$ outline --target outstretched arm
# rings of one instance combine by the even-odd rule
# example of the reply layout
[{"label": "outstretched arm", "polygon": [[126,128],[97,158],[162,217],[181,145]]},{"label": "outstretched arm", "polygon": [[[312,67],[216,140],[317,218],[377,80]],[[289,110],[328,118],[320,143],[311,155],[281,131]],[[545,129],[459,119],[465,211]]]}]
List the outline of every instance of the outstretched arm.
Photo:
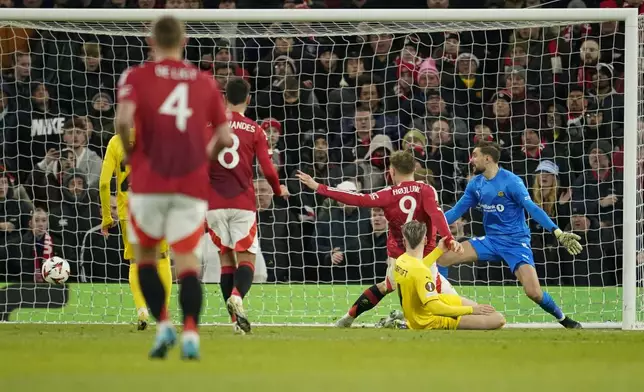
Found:
[{"label": "outstretched arm", "polygon": [[511,198],[517,203],[523,206],[523,207],[530,215],[534,219],[545,229],[550,232],[552,232],[558,228],[557,226],[547,214],[547,213],[533,202],[529,194],[527,189],[522,181],[518,180],[510,184],[507,189],[508,189]]},{"label": "outstretched arm", "polygon": [[552,233],[571,255],[576,255],[582,252],[582,247],[579,241],[582,238],[576,234],[569,232],[564,232],[560,229],[556,225],[543,209],[536,205],[532,200],[525,186],[522,181],[518,180],[507,187],[513,200],[521,205],[530,215],[534,219],[546,230]]},{"label": "outstretched arm", "polygon": [[478,199],[475,192],[471,186],[472,182],[470,181],[467,186],[463,195],[458,201],[455,206],[448,211],[444,214],[448,224],[451,224],[461,217],[465,212],[474,207],[478,204]]},{"label": "outstretched arm", "polygon": [[425,187],[425,191],[423,203],[423,207],[425,211],[431,219],[432,224],[436,227],[440,236],[446,239],[446,244],[449,249],[453,237],[445,216],[438,202],[438,196],[435,188],[431,186]]},{"label": "outstretched arm", "polygon": [[305,173],[298,171],[296,175],[304,185],[315,191],[321,195],[348,205],[363,207],[384,207],[390,204],[392,200],[392,194],[391,189],[387,188],[375,193],[368,194],[364,194],[348,191],[341,190],[321,184],[317,183],[312,177]]}]

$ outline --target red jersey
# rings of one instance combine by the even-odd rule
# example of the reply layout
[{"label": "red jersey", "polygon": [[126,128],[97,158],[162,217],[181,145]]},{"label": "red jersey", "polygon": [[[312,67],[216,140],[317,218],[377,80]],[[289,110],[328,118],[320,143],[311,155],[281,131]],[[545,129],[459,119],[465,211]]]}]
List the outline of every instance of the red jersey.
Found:
[{"label": "red jersey", "polygon": [[203,75],[196,67],[186,62],[168,59],[156,62],[148,62],[139,66],[128,68],[121,76],[118,86],[118,101],[131,101],[136,103],[134,144],[130,159],[131,170],[130,177],[132,193],[179,193],[204,200],[208,199],[208,166],[210,160],[206,149],[215,129],[226,122],[226,114],[223,99],[215,81],[211,78]]},{"label": "red jersey", "polygon": [[256,201],[253,183],[253,163],[256,156],[265,177],[276,194],[280,195],[280,185],[278,176],[268,152],[268,141],[265,132],[257,123],[237,112],[231,112],[229,122],[233,145],[220,151],[217,161],[212,161],[210,167],[210,182],[211,188],[209,200],[209,210],[231,208],[254,211],[256,210]]},{"label": "red jersey", "polygon": [[436,247],[436,235],[437,229],[440,236],[448,239],[446,246],[453,238],[449,226],[438,203],[436,190],[430,185],[415,181],[407,181],[371,194],[362,194],[340,190],[320,184],[317,193],[345,204],[363,207],[381,207],[389,224],[387,245],[388,257],[397,258],[405,252],[402,233],[402,226],[413,219],[427,224],[427,242],[423,255],[429,254]]}]

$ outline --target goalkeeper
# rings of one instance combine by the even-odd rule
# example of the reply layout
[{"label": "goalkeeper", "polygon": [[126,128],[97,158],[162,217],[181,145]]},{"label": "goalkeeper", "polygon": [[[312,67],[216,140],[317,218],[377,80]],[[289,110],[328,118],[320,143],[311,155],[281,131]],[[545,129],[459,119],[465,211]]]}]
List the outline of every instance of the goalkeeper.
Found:
[{"label": "goalkeeper", "polygon": [[[113,221],[110,209],[111,180],[114,174],[116,178],[116,194],[118,215],[124,246],[124,259],[130,261],[134,258],[132,245],[128,242],[126,230],[126,221],[128,217],[128,196],[130,167],[124,163],[125,152],[119,135],[115,135],[109,140],[102,167],[99,185],[102,219],[101,227],[104,234],[117,223]],[[145,330],[148,323],[148,309],[139,282],[137,265],[130,262],[129,275],[129,282],[138,316],[137,330]],[[172,283],[171,267],[167,243],[163,240],[160,245],[161,258],[157,264],[158,273],[166,292],[166,305],[169,305]]]},{"label": "goalkeeper", "polygon": [[407,321],[407,326],[412,329],[451,329],[489,330],[501,328],[505,323],[505,318],[490,305],[480,305],[454,294],[439,294],[429,267],[447,250],[443,237],[435,249],[423,259],[423,251],[426,241],[427,226],[417,221],[410,221],[403,226],[402,231],[404,244],[406,252],[397,259],[393,271],[393,279],[396,283],[404,316]]},{"label": "goalkeeper", "polygon": [[465,262],[486,261],[505,261],[521,283],[527,296],[547,312],[556,318],[558,322],[566,328],[581,328],[581,324],[564,315],[551,296],[546,292],[542,291],[534,265],[530,233],[526,220],[525,211],[545,229],[553,233],[559,242],[573,256],[579,254],[582,248],[578,241],[580,237],[575,234],[561,231],[544,211],[533,202],[522,180],[511,172],[499,167],[500,148],[497,144],[489,142],[480,142],[472,152],[471,161],[476,175],[469,182],[462,197],[458,201],[454,207],[444,214],[450,224],[458,219],[469,209],[478,206],[482,211],[485,236],[471,239],[463,243],[463,253],[448,252],[440,257],[437,262],[441,267]]}]

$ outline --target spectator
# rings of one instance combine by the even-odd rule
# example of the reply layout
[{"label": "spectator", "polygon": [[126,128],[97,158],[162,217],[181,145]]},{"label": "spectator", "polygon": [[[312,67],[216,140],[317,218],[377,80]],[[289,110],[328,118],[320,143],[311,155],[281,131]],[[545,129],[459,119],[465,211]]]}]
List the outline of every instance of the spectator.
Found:
[{"label": "spectator", "polygon": [[560,284],[580,286],[586,286],[591,285],[596,286],[613,285],[617,283],[615,277],[616,266],[614,257],[606,257],[600,237],[600,224],[596,218],[597,210],[593,202],[573,202],[570,221],[570,225],[565,229],[573,231],[581,237],[582,253],[573,257],[566,252],[559,251],[559,257],[561,268],[560,273],[561,277]]},{"label": "spectator", "polygon": [[64,177],[72,172],[76,165],[76,155],[72,149],[66,148],[61,151],[59,159],[55,154],[48,154],[45,159],[42,166],[40,164],[35,168],[26,181],[26,186],[28,194],[33,201],[36,207],[49,211],[51,206],[58,203],[62,200],[62,182]]},{"label": "spectator", "polygon": [[434,181],[438,186],[441,191],[440,200],[446,203],[454,203],[456,199],[457,182],[458,182],[457,174],[460,173],[459,163],[463,163],[468,162],[467,151],[458,149],[454,144],[453,136],[453,132],[448,121],[444,119],[437,119],[431,124],[430,144],[427,148],[427,154],[426,167],[431,170],[434,176]]},{"label": "spectator", "polygon": [[18,168],[18,177],[22,183],[26,180],[35,164],[45,157],[47,151],[58,151],[61,144],[61,139],[65,118],[59,111],[54,101],[50,99],[49,93],[44,83],[40,82],[33,82],[31,92],[31,100],[29,104],[18,112],[17,125],[13,134],[7,135],[8,143],[6,147],[12,151],[7,156],[16,163],[14,167]]},{"label": "spectator", "polygon": [[[88,142],[88,131],[85,129],[86,123],[78,117],[67,120],[63,126],[64,133],[63,138],[67,148],[74,152],[75,158],[76,168],[86,173],[87,179],[87,187],[94,189],[98,189],[98,182],[102,166],[102,160],[97,153],[87,148]],[[52,149],[48,151],[47,156],[36,166],[47,173],[52,173],[56,171],[52,166],[58,164],[58,160],[60,156],[59,151]]]},{"label": "spectator", "polygon": [[5,160],[3,159],[7,156],[5,150],[6,147],[5,142],[5,134],[13,132],[12,128],[16,126],[15,111],[10,111],[9,106],[9,93],[8,88],[5,84],[0,84],[0,145],[3,147],[0,147],[0,159]]},{"label": "spectator", "polygon": [[[313,155],[311,163],[302,162],[299,170],[309,175],[318,182],[330,186],[334,186],[342,182],[343,174],[343,170],[338,166],[329,162],[329,146],[326,135],[319,133],[314,136]],[[316,211],[318,206],[322,205],[323,197],[307,189],[302,189],[300,182],[295,176],[296,171],[293,171],[287,183],[291,195],[298,195],[299,200],[293,202],[299,204],[303,209],[302,213],[306,220],[315,219]]]},{"label": "spectator", "polygon": [[259,245],[259,249],[265,261],[269,276],[270,281],[284,282],[289,280],[290,259],[297,256],[289,254],[289,218],[287,209],[278,207],[273,204],[273,193],[271,187],[264,178],[260,178],[254,181],[255,193],[257,197],[257,214]]},{"label": "spectator", "polygon": [[341,150],[342,155],[339,161],[342,163],[352,163],[364,159],[369,151],[373,137],[376,133],[374,129],[376,122],[371,111],[368,106],[357,109],[355,113],[354,124],[354,134],[344,134],[343,141],[339,144],[343,146]]},{"label": "spectator", "polygon": [[340,67],[342,64],[338,56],[334,51],[332,45],[320,45],[318,48],[317,59],[315,66],[313,85],[315,95],[322,108],[326,113],[326,106],[329,101],[329,97],[334,90],[340,88],[342,77],[342,71]]},{"label": "spectator", "polygon": [[375,283],[383,280],[386,274],[388,254],[387,253],[387,239],[388,223],[381,208],[372,208],[370,221],[371,227],[369,234],[360,237],[361,248],[360,259],[360,281],[362,284],[371,283]]},{"label": "spectator", "polygon": [[546,140],[542,138],[541,133],[537,124],[532,123],[526,126],[521,137],[521,144],[513,149],[513,160],[511,166],[512,171],[516,174],[523,177],[526,184],[532,184],[532,174],[536,171],[537,167],[542,159],[553,159],[553,155],[552,148],[546,144]]},{"label": "spectator", "polygon": [[374,76],[376,76],[387,83],[395,80],[394,76],[391,70],[395,68],[394,63],[395,52],[391,50],[393,46],[393,35],[389,33],[385,33],[381,34],[369,34],[369,46],[365,48],[365,52],[363,54],[365,57],[365,67],[371,71]]},{"label": "spectator", "polygon": [[449,86],[454,89],[454,97],[455,105],[460,106],[463,111],[467,113],[466,118],[479,118],[481,115],[481,106],[484,99],[483,80],[481,76],[477,71],[480,63],[478,58],[474,54],[468,53],[462,53],[458,55],[455,64],[455,74]]},{"label": "spectator", "polygon": [[[587,153],[591,171],[586,171],[585,175],[579,177],[574,185],[573,192],[573,201],[580,202],[599,201],[599,217],[601,227],[610,227],[621,225],[622,220],[623,186],[622,174],[612,169],[611,158],[612,149],[610,143],[605,141],[599,141],[591,145]],[[614,228],[618,231],[618,226]]]},{"label": "spectator", "polygon": [[[361,260],[360,256],[361,248],[360,238],[372,232],[369,223],[370,211],[366,209],[338,203],[330,208],[328,212],[322,214],[316,225],[316,237],[318,254],[321,266],[328,267],[323,269],[330,272],[325,280],[330,280],[334,282],[359,282],[361,278]],[[356,185],[348,180],[338,185],[338,189],[346,191],[357,191]]]},{"label": "spectator", "polygon": [[385,187],[388,183],[388,175],[387,171],[389,166],[389,158],[394,151],[391,139],[385,135],[375,135],[372,139],[367,152],[363,160],[357,161],[358,165],[358,171],[362,171],[363,175],[363,191],[370,193],[375,192]]},{"label": "spectator", "polygon": [[460,37],[458,33],[452,32],[446,33],[443,44],[434,51],[432,56],[436,61],[437,66],[444,74],[451,75],[455,75],[455,62],[460,52]]},{"label": "spectator", "polygon": [[[594,88],[591,92],[594,96],[599,107],[605,114],[604,119],[606,123],[614,123],[613,129],[617,130],[623,128],[624,110],[624,101],[623,94],[617,92],[614,87],[616,79],[614,75],[615,70],[612,64],[600,63],[597,66],[597,72],[593,75]],[[621,135],[616,135],[618,138],[617,144],[622,146]]]},{"label": "spectator", "polygon": [[222,89],[226,86],[229,79],[230,78],[236,75],[238,67],[232,63],[217,63],[214,67],[214,75],[221,89]]},{"label": "spectator", "polygon": [[600,57],[599,44],[597,40],[593,38],[587,38],[582,44],[579,50],[579,56],[572,59],[571,64],[571,68],[568,73],[566,83],[575,84],[583,89],[583,92],[590,91],[593,87],[593,79],[597,71],[597,66],[600,61]]},{"label": "spectator", "polygon": [[44,209],[36,208],[33,212],[29,221],[29,230],[23,235],[19,246],[13,247],[14,254],[10,256],[10,261],[15,272],[9,275],[20,275],[20,280],[26,282],[43,282],[41,270],[43,262],[54,256],[54,244],[51,236],[48,231],[48,214]]},{"label": "spectator", "polygon": [[[4,275],[8,274],[12,274],[16,272],[15,268],[11,265],[16,263],[14,257],[15,253],[14,247],[20,244],[22,234],[29,227],[29,223],[31,208],[28,204],[14,198],[13,190],[10,185],[11,180],[5,171],[0,171],[0,260],[3,264],[0,270],[0,274]],[[13,260],[8,261],[11,255]]]},{"label": "spectator", "polygon": [[[490,129],[495,138],[504,151],[510,149],[516,144],[514,139],[516,138],[515,134],[519,127],[516,120],[512,113],[512,96],[508,90],[499,90],[492,98],[486,108],[484,122]],[[509,159],[509,157],[506,153],[506,158]],[[501,162],[506,162],[503,158]]]},{"label": "spectator", "polygon": [[[537,206],[543,209],[550,218],[560,227],[567,227],[570,213],[570,202],[572,195],[572,190],[560,187],[559,176],[559,168],[553,160],[542,160],[537,167],[531,191],[533,200]],[[533,246],[540,249],[547,247],[555,248],[558,246],[555,238],[543,229],[534,219],[530,219],[530,226],[533,237]]]},{"label": "spectator", "polygon": [[273,163],[276,167],[280,178],[284,178],[286,176],[284,162],[285,162],[283,142],[281,137],[282,129],[281,123],[274,118],[267,118],[262,121],[260,126],[264,129],[268,139],[269,145],[269,153]]},{"label": "spectator", "polygon": [[422,131],[427,135],[431,135],[431,125],[438,119],[444,119],[451,123],[450,125],[454,132],[455,144],[461,147],[468,147],[468,141],[469,133],[466,122],[455,115],[452,109],[452,105],[448,105],[446,99],[450,99],[450,93],[446,90],[432,89],[425,90],[425,110],[423,116],[415,119],[412,127]]},{"label": "spectator", "polygon": [[98,196],[88,190],[86,176],[78,169],[66,176],[63,181],[63,195],[62,200],[59,204],[54,206],[50,212],[50,220],[49,224],[55,247],[55,253],[66,259],[70,264],[73,275],[77,276],[79,264],[83,261],[79,252],[82,245],[83,236],[92,228],[100,224],[100,213],[98,205],[95,201]]},{"label": "spectator", "polygon": [[258,91],[255,106],[256,118],[262,118],[273,117],[282,124],[284,139],[287,171],[291,171],[299,165],[301,157],[299,148],[310,140],[314,131],[323,127],[323,113],[314,104],[312,91],[300,85],[295,77],[286,77],[284,84],[284,91]]},{"label": "spectator", "polygon": [[513,118],[525,121],[529,120],[533,121],[538,118],[541,113],[541,106],[537,92],[532,90],[538,90],[540,86],[533,86],[529,89],[526,84],[527,76],[524,68],[515,66],[510,68],[506,73],[505,84],[511,100]]},{"label": "spectator", "polygon": [[3,89],[9,95],[9,107],[11,111],[16,112],[24,110],[29,107],[30,102],[29,98],[32,94],[32,63],[30,53],[16,51],[13,56],[11,72],[4,75],[0,75],[0,79],[4,84]]}]

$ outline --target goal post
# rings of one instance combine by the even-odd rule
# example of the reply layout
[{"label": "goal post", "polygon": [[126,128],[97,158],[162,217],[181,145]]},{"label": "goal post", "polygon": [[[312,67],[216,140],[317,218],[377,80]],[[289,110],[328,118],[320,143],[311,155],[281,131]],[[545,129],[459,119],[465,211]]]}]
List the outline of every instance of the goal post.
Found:
[{"label": "goal post", "polygon": [[[638,121],[644,114],[642,97],[642,39],[644,28],[635,9],[471,9],[437,10],[427,9],[367,10],[329,9],[293,10],[271,9],[227,10],[87,9],[3,9],[0,15],[0,28],[16,28],[34,29],[39,40],[54,40],[60,56],[68,56],[66,62],[72,64],[77,54],[66,52],[63,44],[70,43],[69,47],[82,46],[87,36],[110,37],[145,37],[147,23],[162,15],[169,14],[187,22],[187,32],[190,37],[200,39],[253,39],[254,43],[235,48],[235,43],[226,43],[233,49],[257,48],[257,53],[272,51],[272,47],[262,47],[263,39],[282,37],[311,38],[315,57],[320,46],[339,47],[345,56],[355,51],[355,37],[366,35],[390,35],[395,39],[413,34],[453,33],[457,35],[472,32],[488,32],[531,27],[544,29],[552,26],[556,40],[564,35],[562,27],[616,20],[623,24],[624,52],[623,61],[623,119],[610,118],[615,122],[623,122],[623,217],[620,231],[623,235],[621,249],[621,267],[612,267],[616,271],[621,269],[621,282],[610,286],[580,286],[564,287],[557,284],[547,287],[561,304],[564,311],[573,315],[580,311],[584,325],[603,328],[638,329],[644,321],[644,294],[642,290],[642,263],[638,266],[639,255],[644,252],[644,222],[642,196],[642,173],[640,148],[644,147],[644,130]],[[344,313],[366,284],[346,278],[337,281],[331,272],[331,283],[321,278],[322,271],[333,269],[322,260],[313,266],[307,265],[312,257],[319,260],[321,243],[316,243],[314,250],[307,250],[305,245],[284,251],[275,250],[275,260],[268,260],[269,269],[288,271],[286,280],[254,286],[251,292],[249,308],[252,316],[262,324],[302,324],[325,325]],[[103,278],[100,284],[92,275],[93,268],[79,259],[82,270],[83,282],[69,284],[63,296],[69,303],[60,310],[60,304],[43,304],[19,311],[19,317],[6,316],[9,321],[28,322],[100,322],[117,323],[130,322],[134,316],[126,282],[127,276],[122,268],[118,279]],[[524,302],[520,288],[501,274],[500,282],[491,278],[482,282],[476,271],[500,272],[503,266],[480,264],[477,270],[460,269],[454,283],[467,295],[478,301],[491,302],[505,314],[512,325],[524,327],[548,327],[554,325],[547,315],[543,316],[538,308],[532,309],[529,302]],[[457,117],[467,126],[463,136],[464,144],[453,148],[466,156],[472,147],[476,120],[484,123],[488,112],[478,110],[503,91],[511,97],[511,89],[494,86],[494,90],[484,103],[477,95],[465,95],[469,101],[459,103],[468,108],[458,116],[454,114],[448,125],[454,139],[459,135],[454,125]],[[402,114],[390,116],[387,108],[372,114],[375,122],[393,140],[392,132],[404,136],[418,124],[425,124],[425,115],[410,115],[407,123],[402,124]],[[407,65],[386,62],[382,74],[386,78],[394,78],[382,82],[382,101],[396,101],[396,94],[404,95],[403,74]],[[314,122],[321,120],[330,135],[337,130],[339,139],[345,140],[345,127],[353,127],[357,109],[355,103],[350,107],[349,122],[343,113],[336,119],[327,112],[314,110],[310,119]],[[314,147],[320,129],[312,128],[298,130],[296,143],[278,144],[286,157],[284,167],[289,163],[289,154],[301,157]],[[214,286],[207,285],[207,310],[204,319],[205,323],[221,323],[226,321],[225,309]],[[441,194],[448,192],[459,198],[467,173],[462,172],[467,165],[455,162],[453,174],[441,173],[440,181],[452,184],[454,189],[444,186]],[[272,87],[266,87],[268,100],[261,111],[256,109],[257,121],[275,117],[273,108],[277,103]],[[558,90],[563,82],[551,77],[546,83],[543,78],[544,69],[531,70],[541,75],[534,90],[544,94],[545,89]],[[82,112],[77,108],[97,102],[77,102],[81,99],[93,100],[91,96],[80,98],[72,93],[67,116],[77,115],[88,116],[87,111]],[[64,80],[57,76],[54,81],[55,93],[62,94],[63,90],[75,91],[75,79]],[[272,208],[288,210],[291,217],[303,225],[310,224],[303,205],[299,214],[293,213],[290,206]],[[318,280],[301,283],[292,279],[293,272],[306,274],[307,269],[313,269]],[[503,53],[497,53],[493,59],[484,41],[480,62],[502,62]],[[396,306],[393,300],[382,304],[367,321],[386,314],[390,308]],[[301,264],[281,265],[276,259],[299,253]],[[300,67],[305,58],[296,59],[292,76],[300,77],[300,83],[307,75]],[[418,83],[422,60],[408,69],[413,79],[412,84]],[[498,79],[505,78],[514,67],[514,62],[498,67]],[[10,286],[18,292],[21,286],[33,287],[24,283],[13,283],[0,281],[0,292]],[[246,76],[257,77],[254,73],[264,61],[258,54],[257,66],[246,66]],[[61,69],[45,69],[59,62],[49,62],[42,65],[41,74],[60,73]],[[307,69],[309,82],[314,82],[320,71],[317,65]],[[99,245],[77,244],[84,252],[100,252]],[[277,121],[281,127],[288,128],[287,122],[300,124],[302,119],[282,118]],[[323,89],[330,90],[321,95],[329,99],[330,91],[339,87],[332,87],[328,78]],[[544,265],[560,269],[558,264],[564,260],[545,260]],[[122,62],[131,65],[132,59],[113,57],[113,65]],[[425,56],[432,57],[439,44],[432,43]],[[272,245],[276,248],[278,239],[294,242],[287,229],[286,239],[275,237]],[[106,265],[116,269],[123,261],[106,260]],[[432,64],[429,70],[443,75],[445,71]],[[329,150],[343,148],[326,139]],[[456,80],[456,65],[452,64],[452,75],[444,76]],[[456,51],[458,55],[473,49],[476,45],[473,41],[467,50]],[[546,45],[546,39],[540,36],[536,39],[542,47]],[[448,92],[453,95],[460,91],[451,84]],[[431,144],[429,127],[425,136],[425,143]],[[327,41],[331,37],[345,37],[344,41]],[[126,48],[117,53],[128,56],[131,52]],[[92,231],[82,240],[92,242]],[[590,154],[584,149],[582,160],[587,160]],[[388,60],[397,57],[389,53],[383,53]],[[268,73],[269,85],[273,82],[273,73]],[[444,84],[439,80],[438,90],[443,91]],[[314,232],[319,234],[320,226],[316,222]],[[336,59],[340,67],[344,67],[342,59]],[[10,296],[0,294],[0,302]],[[361,254],[357,260],[362,262],[366,256]],[[372,262],[371,270],[377,269],[376,262]],[[140,51],[145,59],[145,50],[141,45]],[[476,66],[479,67],[479,59],[474,55]],[[566,157],[553,155],[552,160]],[[98,152],[105,146],[94,146]],[[360,185],[366,190],[367,185],[362,181]],[[115,250],[102,243],[106,250]],[[38,308],[48,309],[45,315]],[[9,73],[10,69],[0,69],[4,73]],[[321,205],[314,208],[316,212],[320,211]],[[319,213],[314,215],[314,219],[320,219]],[[4,305],[0,303],[0,317]],[[291,174],[284,169],[286,178]],[[522,71],[531,72],[527,66]],[[321,105],[318,97],[315,105]],[[569,281],[576,282],[573,275]],[[286,61],[285,69],[291,64]],[[391,140],[394,145],[399,141]],[[425,101],[421,105],[424,111]]]}]

